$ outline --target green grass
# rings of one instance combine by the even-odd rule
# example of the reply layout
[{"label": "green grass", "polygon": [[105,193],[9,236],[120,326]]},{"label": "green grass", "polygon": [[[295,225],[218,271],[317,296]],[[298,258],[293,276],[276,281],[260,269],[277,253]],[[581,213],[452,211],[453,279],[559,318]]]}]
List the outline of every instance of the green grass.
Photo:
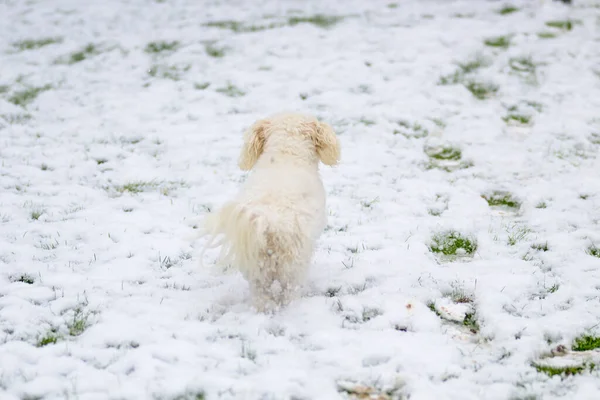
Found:
[{"label": "green grass", "polygon": [[164,65],[153,65],[148,71],[148,73],[151,77],[156,78],[167,79],[175,81],[179,81],[183,73],[188,71],[192,66],[188,64],[189,65],[182,66],[170,65],[172,66]]},{"label": "green grass", "polygon": [[206,52],[210,57],[216,58],[220,58],[224,57],[226,53],[225,48],[221,48],[208,44],[204,47]]},{"label": "green grass", "polygon": [[540,32],[536,35],[541,39],[551,39],[556,37],[558,36],[554,33],[550,32]]},{"label": "green grass", "polygon": [[535,73],[537,65],[530,56],[525,57],[514,57],[509,60],[509,65],[513,71],[519,72],[530,73]]},{"label": "green grass", "polygon": [[574,25],[580,23],[580,21],[572,20],[553,20],[555,21],[550,21],[546,22],[546,26],[563,30],[567,31],[571,31],[572,30]]},{"label": "green grass", "polygon": [[458,65],[462,73],[466,74],[474,72],[479,69],[489,66],[491,63],[489,59],[484,57],[478,53],[473,59],[468,61],[464,63],[459,63]]},{"label": "green grass", "polygon": [[222,87],[216,89],[216,92],[223,94],[229,97],[240,97],[245,95],[246,93],[239,88],[228,82],[227,86]]},{"label": "green grass", "polygon": [[475,334],[475,333],[479,332],[480,327],[479,326],[476,316],[474,312],[472,312],[466,314],[463,320],[463,326],[467,327],[471,332]]},{"label": "green grass", "polygon": [[73,64],[81,62],[95,55],[99,54],[98,50],[94,44],[88,44],[82,49],[69,55],[65,61],[68,64]]},{"label": "green grass", "polygon": [[600,258],[600,248],[599,248],[594,245],[593,245],[589,247],[586,252],[590,255],[595,257]]},{"label": "green grass", "polygon": [[38,220],[45,212],[45,210],[41,209],[36,209],[31,211],[30,215],[33,221],[34,220]]},{"label": "green grass", "polygon": [[127,192],[135,194],[143,192],[157,187],[158,183],[154,181],[134,181],[118,186],[114,187],[118,192],[122,193]]},{"label": "green grass", "polygon": [[411,123],[400,119],[397,123],[401,129],[396,129],[393,131],[393,135],[400,134],[408,138],[422,138],[427,137],[429,133],[427,129],[418,123]]},{"label": "green grass", "polygon": [[486,82],[478,82],[473,80],[469,80],[465,85],[465,86],[472,94],[476,99],[483,100],[489,98],[496,94],[499,88],[498,86],[492,83]]},{"label": "green grass", "polygon": [[37,49],[48,45],[60,43],[62,42],[62,38],[58,37],[46,37],[48,38],[34,39],[28,39],[20,41],[14,42],[12,46],[21,51]]},{"label": "green grass", "polygon": [[309,23],[324,29],[329,28],[335,25],[345,18],[341,16],[330,16],[319,14],[315,15],[306,17],[297,16],[291,17],[288,20],[288,25],[293,26],[304,23]]},{"label": "green grass", "polygon": [[210,85],[210,83],[208,82],[204,82],[202,83],[194,83],[194,88],[197,90],[203,90],[207,89]]},{"label": "green grass", "polygon": [[572,350],[581,352],[582,351],[588,351],[598,349],[600,349],[600,337],[596,336],[585,335],[579,337],[575,339],[574,343],[572,346]]},{"label": "green grass", "polygon": [[62,338],[58,332],[56,328],[52,328],[44,335],[39,338],[36,344],[37,347],[43,347],[51,344],[55,344]]},{"label": "green grass", "polygon": [[452,85],[461,83],[464,78],[463,74],[459,71],[457,71],[452,74],[443,76],[439,78],[438,84],[441,85]]},{"label": "green grass", "polygon": [[204,26],[231,30],[236,33],[247,32],[257,32],[265,30],[272,29],[283,26],[285,24],[278,23],[274,23],[263,25],[246,25],[241,22],[233,20],[223,20],[219,21],[212,21],[204,24]]},{"label": "green grass", "polygon": [[484,43],[486,46],[500,48],[507,49],[510,45],[510,37],[508,36],[500,36],[496,37],[490,38],[484,40]]},{"label": "green grass", "polygon": [[52,87],[50,84],[39,87],[31,87],[27,89],[13,93],[8,99],[8,101],[18,106],[24,107],[34,101],[42,92],[50,90]]},{"label": "green grass", "polygon": [[35,282],[35,278],[32,276],[28,274],[21,274],[18,278],[13,281],[16,282],[20,282],[28,284],[32,284]]},{"label": "green grass", "polygon": [[488,194],[481,195],[487,202],[490,207],[505,207],[515,209],[519,209],[521,205],[520,201],[519,201],[510,193],[502,191],[496,191]]},{"label": "green grass", "polygon": [[498,12],[500,15],[508,15],[513,13],[519,11],[519,8],[515,7],[511,5],[505,5],[505,6],[501,8]]},{"label": "green grass", "polygon": [[438,160],[460,160],[462,156],[462,151],[458,148],[450,146],[442,146],[440,147],[432,147],[425,150],[426,154],[431,158]]},{"label": "green grass", "polygon": [[89,313],[85,311],[80,307],[75,308],[72,320],[67,323],[67,327],[69,332],[69,335],[74,336],[78,336],[82,334],[89,325],[88,321]]},{"label": "green grass", "polygon": [[540,209],[546,209],[547,207],[547,203],[544,201],[540,201],[540,202],[536,204],[535,208]]},{"label": "green grass", "polygon": [[513,246],[522,241],[526,240],[531,232],[531,229],[525,226],[511,225],[507,230],[508,235],[507,240],[507,245]]},{"label": "green grass", "polygon": [[510,113],[509,114],[502,118],[504,122],[510,125],[529,125],[529,122],[530,124],[532,118],[530,116],[522,114]]},{"label": "green grass", "polygon": [[151,42],[147,44],[144,50],[146,53],[150,53],[155,54],[165,52],[171,52],[177,50],[180,44],[178,41],[166,42],[168,41],[159,41],[155,42]]},{"label": "green grass", "polygon": [[533,249],[539,251],[547,252],[549,250],[548,243],[546,242],[542,243],[540,243],[532,244],[531,247]]},{"label": "green grass", "polygon": [[591,370],[595,369],[595,364],[585,364],[573,366],[563,366],[565,367],[542,365],[533,363],[532,365],[538,372],[546,374],[550,377],[559,376],[564,377],[576,375],[584,372],[587,370]]},{"label": "green grass", "polygon": [[448,256],[472,255],[477,250],[477,243],[475,239],[470,238],[455,231],[447,231],[445,232],[437,233],[432,237],[432,241],[430,245],[430,251]]}]

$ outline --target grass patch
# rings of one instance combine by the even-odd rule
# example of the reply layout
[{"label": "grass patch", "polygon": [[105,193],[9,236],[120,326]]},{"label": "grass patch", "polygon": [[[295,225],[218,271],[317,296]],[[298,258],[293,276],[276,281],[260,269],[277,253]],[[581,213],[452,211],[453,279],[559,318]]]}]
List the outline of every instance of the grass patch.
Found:
[{"label": "grass patch", "polygon": [[475,239],[470,238],[455,231],[447,231],[445,232],[437,233],[432,238],[432,242],[429,247],[431,252],[442,254],[446,256],[462,256],[471,255],[477,250],[477,243]]},{"label": "grass patch", "polygon": [[502,118],[505,123],[509,125],[528,125],[531,121],[531,117],[523,114],[509,113],[509,114]]},{"label": "grass patch", "polygon": [[544,201],[540,201],[540,202],[536,204],[535,208],[540,209],[546,209],[547,207],[547,203]]},{"label": "grass patch", "polygon": [[65,59],[62,62],[69,64],[73,64],[81,62],[95,55],[99,54],[98,50],[94,44],[88,44],[82,49],[78,51],[71,54]]},{"label": "grass patch", "polygon": [[558,36],[554,33],[550,32],[540,32],[538,33],[537,34],[538,38],[543,39],[551,39],[556,37]]},{"label": "grass patch", "polygon": [[467,327],[471,332],[475,334],[475,333],[479,332],[480,327],[476,317],[476,314],[473,312],[471,312],[466,314],[463,320],[463,326]]},{"label": "grass patch", "polygon": [[46,37],[48,38],[34,39],[28,39],[20,41],[14,42],[12,45],[20,51],[23,51],[37,49],[48,45],[60,43],[62,42],[62,38],[58,37]]},{"label": "grass patch", "polygon": [[41,209],[35,209],[31,211],[30,216],[32,220],[38,220],[45,212],[45,210]]},{"label": "grass patch", "polygon": [[521,204],[517,199],[515,199],[511,193],[502,191],[496,191],[489,194],[485,194],[481,196],[487,201],[487,202],[490,207],[504,207],[516,209],[520,208]]},{"label": "grass patch", "polygon": [[572,20],[553,20],[555,21],[550,21],[546,22],[546,26],[559,29],[566,31],[570,31],[573,29],[574,25],[580,23],[580,21]]},{"label": "grass patch", "polygon": [[211,57],[216,58],[220,58],[224,57],[226,53],[225,48],[221,48],[214,46],[210,44],[206,44],[205,49],[206,53]]},{"label": "grass patch", "polygon": [[464,74],[472,73],[479,69],[486,67],[490,65],[490,60],[486,58],[479,54],[475,56],[475,58],[471,60],[464,63],[460,63],[458,64],[460,71]]},{"label": "grass patch", "polygon": [[527,239],[529,234],[532,231],[528,227],[524,226],[511,225],[507,230],[508,236],[507,241],[508,245],[513,246],[522,241]]},{"label": "grass patch", "polygon": [[501,15],[508,15],[516,12],[520,10],[520,9],[514,6],[510,5],[505,5],[497,12]]},{"label": "grass patch", "polygon": [[549,250],[548,243],[546,242],[542,243],[533,244],[532,243],[531,248],[537,251],[541,251],[546,252]]},{"label": "grass patch", "polygon": [[483,100],[489,98],[496,94],[499,88],[498,86],[492,83],[486,82],[478,82],[473,80],[469,80],[465,85],[465,86],[472,94],[476,99]]},{"label": "grass patch", "polygon": [[148,73],[151,77],[156,78],[169,79],[175,81],[179,81],[183,73],[188,71],[191,67],[191,65],[186,65],[181,67],[174,65],[169,66],[167,65],[153,65],[148,71]]},{"label": "grass patch", "polygon": [[531,365],[539,372],[548,375],[549,377],[558,376],[564,377],[569,376],[580,374],[587,370],[591,371],[595,368],[595,364],[585,364],[573,366],[566,366],[562,367],[558,366],[554,366],[535,364]]},{"label": "grass patch", "polygon": [[586,252],[590,255],[595,257],[600,258],[600,248],[599,248],[594,245],[593,245],[589,247]]},{"label": "grass patch", "polygon": [[36,344],[37,347],[43,347],[52,344],[56,344],[61,338],[61,337],[56,328],[52,328],[44,335],[39,338]]},{"label": "grass patch", "polygon": [[533,61],[529,56],[527,57],[517,57],[509,59],[509,65],[513,71],[518,72],[535,73],[537,65]]},{"label": "grass patch", "polygon": [[84,311],[82,307],[75,308],[72,320],[67,323],[67,327],[69,332],[69,335],[74,336],[78,336],[82,334],[89,325],[88,323],[89,313]]},{"label": "grass patch", "polygon": [[147,44],[144,50],[147,53],[155,54],[165,52],[171,52],[177,50],[180,44],[178,41],[166,42],[168,41],[158,41],[156,42],[151,42]]},{"label": "grass patch", "polygon": [[335,25],[345,18],[341,16],[329,16],[320,14],[316,14],[318,15],[304,17],[296,16],[290,17],[288,20],[288,25],[293,26],[304,23],[309,23],[322,28],[326,29],[331,27]]},{"label": "grass patch", "polygon": [[575,339],[574,343],[572,346],[572,350],[581,352],[582,351],[588,351],[598,349],[600,348],[600,337],[596,336],[585,335],[579,337]]},{"label": "grass patch", "polygon": [[194,83],[194,88],[197,90],[203,90],[207,89],[210,85],[210,83],[209,82],[205,82],[203,83]]},{"label": "grass patch", "polygon": [[263,25],[246,25],[241,22],[233,20],[223,20],[221,21],[215,21],[209,22],[204,24],[204,26],[231,30],[236,33],[247,32],[256,32],[265,30],[272,29],[283,26],[284,24],[279,23],[274,23]]},{"label": "grass patch", "polygon": [[400,128],[393,131],[393,135],[400,134],[408,138],[422,138],[427,137],[429,133],[427,129],[418,123],[411,123],[404,120],[400,120],[396,122]]},{"label": "grass patch", "polygon": [[484,43],[486,46],[500,48],[505,49],[509,47],[510,45],[510,37],[508,36],[499,36],[497,37],[489,38],[484,40]]},{"label": "grass patch", "polygon": [[223,94],[229,97],[240,97],[245,95],[246,93],[237,87],[230,83],[228,83],[227,86],[222,87],[216,89],[216,92]]},{"label": "grass patch", "polygon": [[158,184],[154,181],[134,181],[118,186],[114,187],[118,192],[122,193],[127,192],[135,194],[143,192],[149,189],[157,188]]},{"label": "grass patch", "polygon": [[33,116],[30,114],[24,113],[26,114],[4,114],[0,115],[0,116],[3,120],[9,124],[14,125],[22,125],[33,119]]},{"label": "grass patch", "polygon": [[21,274],[12,281],[15,282],[20,282],[32,285],[35,281],[35,278],[32,276],[28,274]]},{"label": "grass patch", "polygon": [[458,148],[450,146],[442,146],[440,147],[434,147],[426,148],[425,153],[431,158],[438,160],[460,160],[462,156],[462,151]]},{"label": "grass patch", "polygon": [[52,87],[50,84],[39,87],[31,87],[27,89],[13,93],[8,99],[8,101],[18,106],[24,107],[34,101],[42,92],[50,90]]}]

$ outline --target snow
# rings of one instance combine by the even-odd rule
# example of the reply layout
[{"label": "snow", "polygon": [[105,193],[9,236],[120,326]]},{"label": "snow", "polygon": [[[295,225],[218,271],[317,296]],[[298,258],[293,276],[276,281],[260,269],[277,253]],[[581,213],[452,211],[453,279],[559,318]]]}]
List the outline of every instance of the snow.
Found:
[{"label": "snow", "polygon": [[[506,4],[495,1],[404,0],[389,4],[382,1],[275,1],[109,0],[101,2],[0,0],[0,88],[0,174],[0,399],[8,399],[304,399],[371,398],[450,399],[596,399],[600,390],[599,369],[561,379],[537,372],[532,364],[581,365],[581,359],[599,361],[598,351],[549,355],[560,345],[567,347],[581,334],[600,334],[600,259],[585,252],[594,244],[600,245],[600,4],[593,0],[575,0],[572,6],[546,0],[515,1],[520,10],[504,16],[497,11]],[[204,215],[235,194],[245,175],[236,166],[242,131],[260,117],[289,109],[309,112],[332,124],[341,138],[343,159],[337,168],[322,168],[330,215],[301,298],[274,315],[259,314],[251,309],[246,282],[236,272],[221,273],[199,263],[203,241],[192,239]],[[479,101],[461,84],[439,85],[440,77],[450,75],[478,54],[490,62],[464,78],[497,84],[497,93]],[[440,257],[429,250],[433,234],[453,230],[477,239],[476,253],[457,258]],[[520,208],[490,207],[482,194],[504,190],[520,202]],[[462,150],[461,162],[430,159],[425,149],[447,145]],[[317,14],[346,17],[329,27],[290,22],[289,17],[310,17]],[[19,91],[52,85],[23,106],[10,101]],[[13,44],[21,40],[61,38],[59,42],[23,51]],[[176,48],[153,54],[144,51],[148,42],[180,42]],[[507,49],[484,46],[485,38],[511,36]],[[517,71],[510,63],[531,56],[534,72]],[[511,111],[531,117],[529,123],[508,123],[503,120]],[[204,24],[226,20],[239,21],[244,31]],[[545,22],[574,20],[571,31],[547,26]],[[79,62],[67,62],[90,43],[96,47]],[[460,323],[474,309],[478,329]],[[206,46],[225,52],[221,58],[208,55]],[[203,262],[213,264],[217,253],[210,251]],[[557,37],[540,39],[539,32],[553,32]],[[547,242],[548,252],[530,247]],[[49,334],[57,342],[40,345]],[[452,301],[456,290],[466,299]]]}]

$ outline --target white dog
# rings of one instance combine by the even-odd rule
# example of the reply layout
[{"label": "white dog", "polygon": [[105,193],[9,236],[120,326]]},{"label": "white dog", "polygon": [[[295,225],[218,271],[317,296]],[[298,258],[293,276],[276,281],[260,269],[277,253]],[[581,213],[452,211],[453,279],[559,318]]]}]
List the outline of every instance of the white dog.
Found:
[{"label": "white dog", "polygon": [[[281,113],[255,123],[244,135],[244,142],[238,165],[243,170],[252,170],[240,193],[217,212],[209,215],[205,222],[205,234],[210,234],[211,238],[205,248],[221,246],[221,261],[238,269],[249,283],[255,306],[260,311],[269,311],[288,304],[303,281],[311,261],[315,244],[326,224],[325,192],[319,173],[319,161],[331,166],[338,163],[340,155],[340,143],[331,127],[311,116],[292,113]],[[216,236],[221,236],[221,240],[213,245]]]}]

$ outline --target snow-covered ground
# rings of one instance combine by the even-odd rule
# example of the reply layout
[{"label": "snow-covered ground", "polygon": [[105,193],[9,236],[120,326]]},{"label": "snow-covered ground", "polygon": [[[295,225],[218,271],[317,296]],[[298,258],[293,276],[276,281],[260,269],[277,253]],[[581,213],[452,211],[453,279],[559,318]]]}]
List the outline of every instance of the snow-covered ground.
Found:
[{"label": "snow-covered ground", "polygon": [[[497,400],[600,399],[599,350],[572,351],[576,338],[587,335],[591,344],[600,333],[600,248],[600,3],[596,0],[575,0],[572,7],[548,0],[514,1],[514,10],[502,1],[387,1],[0,0],[0,399],[336,399],[340,398]],[[322,168],[330,216],[302,297],[276,315],[258,314],[251,309],[246,281],[233,272],[222,276],[209,267],[217,253],[209,252],[200,268],[201,241],[192,239],[203,216],[234,194],[245,176],[236,166],[242,131],[255,120],[281,110],[305,110],[334,125],[342,143],[343,161],[337,168]]]}]

